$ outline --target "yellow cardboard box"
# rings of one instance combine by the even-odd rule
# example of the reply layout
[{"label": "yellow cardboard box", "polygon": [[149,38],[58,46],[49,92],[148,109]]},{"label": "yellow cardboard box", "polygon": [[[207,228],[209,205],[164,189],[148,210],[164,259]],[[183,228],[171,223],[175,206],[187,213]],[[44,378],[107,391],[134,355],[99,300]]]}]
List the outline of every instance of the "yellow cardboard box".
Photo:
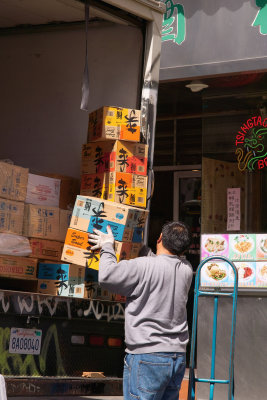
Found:
[{"label": "yellow cardboard box", "polygon": [[37,259],[27,257],[23,257],[11,256],[0,255],[0,276],[15,278],[26,279],[36,279],[37,265]]},{"label": "yellow cardboard box", "polygon": [[18,166],[9,164],[4,162],[0,162],[0,197],[7,199],[18,201],[25,201],[27,192],[28,172],[30,171],[26,168],[23,168]]},{"label": "yellow cardboard box", "polygon": [[149,212],[140,208],[132,207],[122,204],[116,203],[92,197],[78,196],[77,197],[70,224],[70,228],[76,229],[86,232],[93,232],[93,229],[97,229],[105,232],[108,225],[111,227],[115,240],[119,241],[139,243],[143,241],[143,233],[146,221]]},{"label": "yellow cardboard box", "polygon": [[[91,251],[90,248],[91,246],[88,242],[88,233],[69,228],[67,234],[62,254],[62,261],[71,263],[90,268],[97,270],[99,269],[99,262],[100,256],[99,251]],[[115,241],[115,251],[118,262],[124,259],[129,259],[137,257],[142,243],[119,242]]]},{"label": "yellow cardboard box", "polygon": [[60,219],[60,209],[56,207],[47,207],[38,205],[26,204],[25,206],[23,226],[23,235],[30,237],[34,237],[52,240],[57,240],[59,236]]},{"label": "yellow cardboard box", "polygon": [[128,205],[146,208],[147,192],[147,178],[146,176],[117,172],[108,172],[110,173],[92,174],[83,174],[81,181],[81,195],[88,196],[92,196],[115,202]]},{"label": "yellow cardboard box", "polygon": [[30,245],[32,250],[32,254],[29,256],[34,258],[43,259],[56,261],[60,261],[63,247],[63,243],[56,241],[52,241],[44,239],[32,238],[30,238]]},{"label": "yellow cardboard box", "polygon": [[22,235],[23,228],[24,206],[23,202],[16,201],[0,198],[0,232],[13,233],[18,235]]},{"label": "yellow cardboard box", "polygon": [[125,108],[113,107],[109,107],[105,106],[89,114],[88,135],[88,142],[91,141],[111,139],[113,140],[120,139],[122,140],[140,142],[140,110],[129,109]]},{"label": "yellow cardboard box", "polygon": [[131,173],[147,176],[147,168],[148,146],[144,144],[117,140],[115,141],[103,141],[91,142],[83,145],[82,152],[82,157],[81,174],[89,174],[109,172],[118,172]]}]

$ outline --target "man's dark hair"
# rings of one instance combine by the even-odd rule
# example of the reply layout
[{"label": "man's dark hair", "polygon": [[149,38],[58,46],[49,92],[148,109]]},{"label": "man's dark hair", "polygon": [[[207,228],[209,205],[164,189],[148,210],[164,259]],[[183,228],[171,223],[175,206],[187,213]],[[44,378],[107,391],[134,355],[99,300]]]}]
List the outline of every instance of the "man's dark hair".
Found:
[{"label": "man's dark hair", "polygon": [[185,224],[181,222],[168,222],[162,226],[162,243],[165,248],[171,253],[179,256],[187,249],[189,248],[191,241],[191,233],[189,227]]}]

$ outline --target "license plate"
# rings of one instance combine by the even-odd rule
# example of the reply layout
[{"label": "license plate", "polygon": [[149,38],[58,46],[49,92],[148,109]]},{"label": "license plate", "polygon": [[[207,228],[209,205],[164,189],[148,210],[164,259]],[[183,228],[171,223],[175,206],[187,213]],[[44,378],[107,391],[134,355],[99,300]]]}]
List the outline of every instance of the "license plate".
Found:
[{"label": "license plate", "polygon": [[36,355],[40,354],[41,344],[42,330],[31,329],[15,328],[11,328],[10,334],[9,353],[28,354],[32,354]]}]

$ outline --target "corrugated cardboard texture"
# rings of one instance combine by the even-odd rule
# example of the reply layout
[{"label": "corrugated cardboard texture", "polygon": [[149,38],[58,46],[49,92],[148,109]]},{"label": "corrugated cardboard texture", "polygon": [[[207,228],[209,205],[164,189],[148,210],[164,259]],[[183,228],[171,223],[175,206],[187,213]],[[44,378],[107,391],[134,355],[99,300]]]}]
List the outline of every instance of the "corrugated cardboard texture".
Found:
[{"label": "corrugated cardboard texture", "polygon": [[23,202],[14,201],[0,198],[0,232],[13,233],[18,235],[22,235],[23,229],[24,206]]},{"label": "corrugated cardboard texture", "polygon": [[60,179],[60,189],[59,208],[62,209],[66,210],[70,210],[73,208],[76,198],[76,197],[79,193],[80,189],[80,180],[76,178],[71,177],[58,174],[56,174],[48,173],[43,175],[56,179]]},{"label": "corrugated cardboard texture", "polygon": [[123,140],[139,142],[140,140],[140,111],[138,110],[105,106],[89,114],[88,135],[88,142],[102,139],[113,140],[119,139]]},{"label": "corrugated cardboard texture", "polygon": [[45,206],[59,207],[60,184],[60,180],[55,178],[47,177],[41,175],[29,174],[28,177],[27,193],[25,202],[27,203]]},{"label": "corrugated cardboard texture", "polygon": [[70,223],[72,214],[72,211],[66,210],[61,210],[60,208],[60,218],[59,235],[58,239],[60,242],[64,242]]},{"label": "corrugated cardboard texture", "polygon": [[51,240],[56,240],[59,236],[59,225],[60,221],[59,216],[60,216],[60,212],[59,208],[53,207],[47,207],[35,205],[27,204],[25,207],[23,227],[23,232],[24,236],[41,238]]},{"label": "corrugated cardboard texture", "polygon": [[37,263],[37,259],[27,257],[7,256],[0,256],[0,275],[7,277],[27,279],[36,279]]},{"label": "corrugated cardboard texture", "polygon": [[106,289],[102,288],[100,285],[95,282],[93,282],[88,281],[85,285],[85,293],[84,297],[86,298],[93,299],[112,300],[113,294]]},{"label": "corrugated cardboard texture", "polygon": [[109,172],[116,172],[133,173],[146,176],[147,172],[147,166],[148,146],[144,144],[117,140],[118,141],[103,141],[91,142],[83,145],[82,152],[82,157],[81,174],[89,174]]},{"label": "corrugated cardboard texture", "polygon": [[143,232],[148,212],[147,210],[143,210],[139,208],[133,207],[98,199],[93,197],[77,196],[76,201],[71,220],[70,227],[76,229],[86,232],[93,232],[93,228],[106,232],[107,224],[111,227],[115,240],[119,241],[140,243],[143,239]]},{"label": "corrugated cardboard texture", "polygon": [[28,174],[28,169],[2,162],[0,162],[0,197],[7,199],[18,201],[25,201],[26,197],[27,190]]},{"label": "corrugated cardboard texture", "polygon": [[56,281],[52,280],[38,279],[38,287],[37,289],[38,293],[54,295],[58,295],[58,289],[56,283]]},{"label": "corrugated cardboard texture", "polygon": [[41,293],[51,294],[61,296],[84,298],[85,278],[85,268],[77,265],[61,264],[39,263],[38,282],[38,291]]},{"label": "corrugated cardboard texture", "polygon": [[[100,258],[99,251],[91,251],[90,248],[91,247],[88,241],[88,233],[69,228],[63,250],[62,256],[62,260],[68,262],[77,264],[81,266],[91,268],[97,270],[99,269],[99,260]],[[115,244],[115,251],[118,261],[134,258],[138,256],[139,250],[141,246],[141,243],[120,242],[116,241]]]},{"label": "corrugated cardboard texture", "polygon": [[91,174],[83,174],[81,182],[81,195],[88,196],[92,196],[115,202],[132,206],[146,208],[147,186],[147,178],[146,176],[117,172],[109,172],[111,173]]},{"label": "corrugated cardboard texture", "polygon": [[32,251],[31,257],[34,257],[39,259],[59,261],[61,260],[61,256],[63,247],[63,245],[61,242],[35,238],[31,238],[30,243]]}]

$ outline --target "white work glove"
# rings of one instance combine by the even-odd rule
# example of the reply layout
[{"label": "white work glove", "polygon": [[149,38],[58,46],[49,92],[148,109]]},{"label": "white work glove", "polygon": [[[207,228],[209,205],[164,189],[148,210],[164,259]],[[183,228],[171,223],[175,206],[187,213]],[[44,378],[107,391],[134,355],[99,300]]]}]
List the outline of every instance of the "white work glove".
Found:
[{"label": "white work glove", "polygon": [[95,250],[100,249],[102,248],[104,244],[109,243],[113,246],[115,241],[111,228],[108,226],[107,227],[107,234],[100,231],[96,229],[93,229],[94,234],[90,233],[89,234],[89,242],[94,244],[96,244],[89,249],[91,250]]}]

